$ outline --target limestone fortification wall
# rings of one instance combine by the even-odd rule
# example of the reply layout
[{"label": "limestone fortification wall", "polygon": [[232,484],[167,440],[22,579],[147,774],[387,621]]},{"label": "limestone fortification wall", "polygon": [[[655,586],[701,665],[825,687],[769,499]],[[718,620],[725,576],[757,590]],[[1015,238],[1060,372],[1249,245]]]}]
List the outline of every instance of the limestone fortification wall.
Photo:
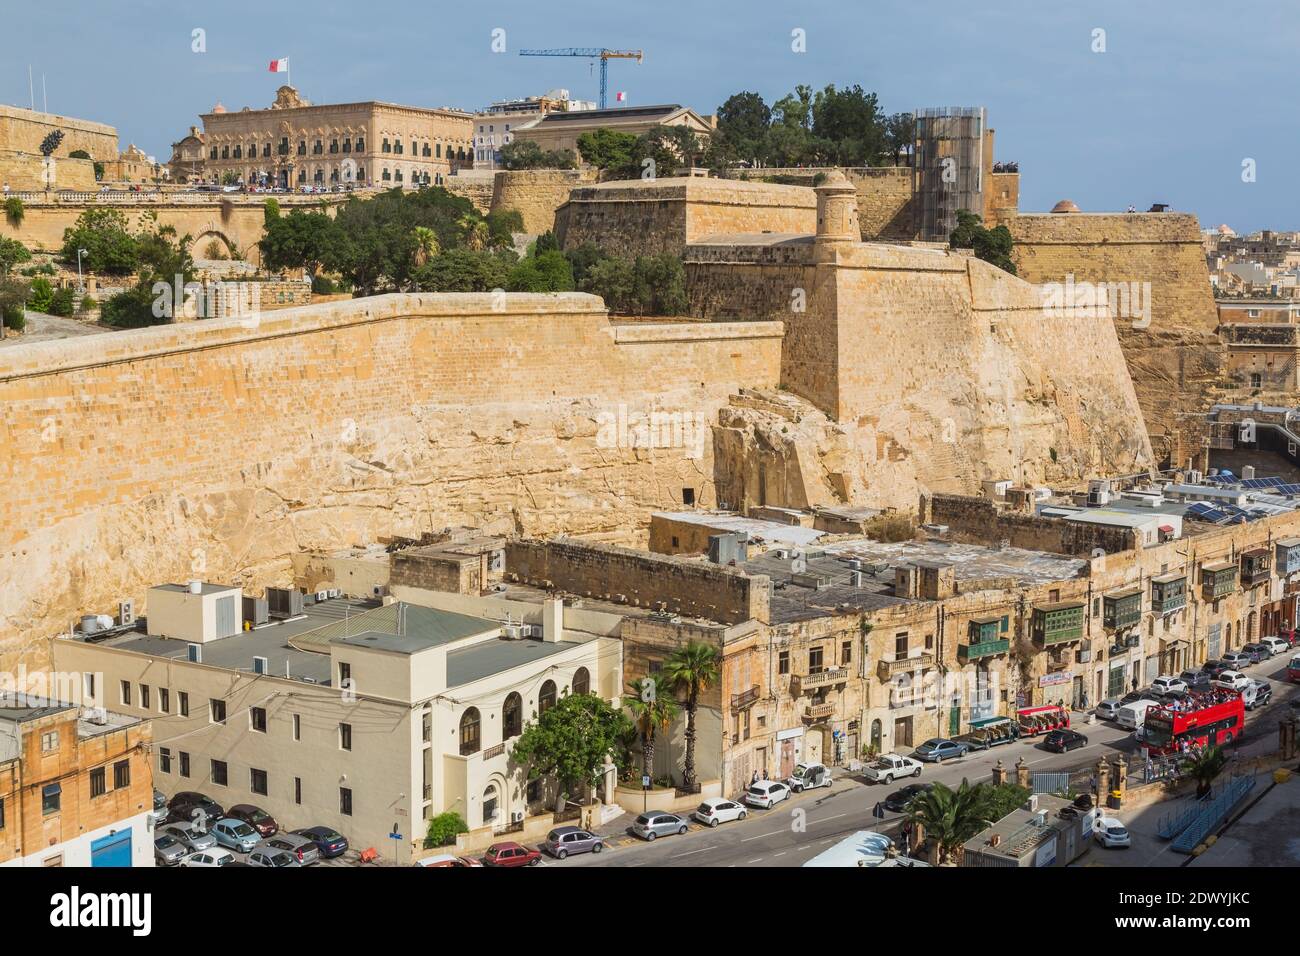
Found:
[{"label": "limestone fortification wall", "polygon": [[866,240],[874,239],[911,240],[916,238],[918,209],[912,190],[912,169],[908,167],[796,167],[780,168],[733,169],[725,172],[726,177],[744,180],[764,180],[778,178],[783,181],[811,187],[838,168],[855,187],[862,238]]},{"label": "limestone fortification wall", "polygon": [[681,177],[655,180],[616,181],[574,189],[556,216],[557,236],[566,250],[590,242],[611,254],[628,257],[665,252],[680,256],[686,244],[719,234],[772,233],[811,234],[816,229],[816,199],[809,188],[696,177]]},{"label": "limestone fortification wall", "polygon": [[485,215],[491,211],[494,186],[494,173],[484,170],[463,170],[444,179],[443,186],[450,192],[470,200],[478,211]]},{"label": "limestone fortification wall", "polygon": [[36,112],[18,107],[0,104],[0,151],[19,151],[38,154],[41,143],[49,133],[59,130],[65,134],[55,155],[65,157],[77,150],[85,150],[93,160],[108,162],[118,159],[118,140],[116,128],[106,124],[54,114]]},{"label": "limestone fortification wall", "polygon": [[148,585],[196,577],[260,587],[291,580],[290,554],[303,549],[330,549],[462,524],[535,534],[570,532],[632,543],[642,538],[652,510],[679,505],[684,487],[705,507],[714,503],[711,443],[697,459],[680,447],[637,447],[600,427],[611,416],[660,409],[689,411],[710,422],[740,384],[778,382],[781,327],[778,323],[610,325],[599,298],[573,294],[507,296],[503,306],[490,295],[396,295],[275,311],[255,321],[212,320],[0,349],[0,468],[7,490],[0,502],[0,666],[45,661],[48,637],[88,611],[110,612],[122,596],[142,600]]},{"label": "limestone fortification wall", "polygon": [[1224,388],[1224,349],[1216,333],[1217,315],[1195,215],[1175,213],[1111,214],[1022,214],[1006,221],[1015,241],[1013,256],[1020,276],[1033,283],[1064,283],[1068,274],[1076,281],[1150,283],[1150,321],[1119,316],[1114,321],[1157,457],[1182,465],[1199,450],[1204,431],[1203,414]]},{"label": "limestone fortification wall", "polygon": [[14,191],[39,191],[47,189],[93,190],[99,188],[94,176],[94,164],[92,160],[67,158],[63,156],[51,157],[48,165],[45,157],[35,152],[16,152],[0,150],[0,182],[6,183]]},{"label": "limestone fortification wall", "polygon": [[491,212],[518,210],[523,217],[525,234],[540,234],[554,229],[556,212],[569,198],[571,191],[582,184],[594,182],[594,171],[543,169],[539,170],[499,171],[495,174],[491,202]]}]

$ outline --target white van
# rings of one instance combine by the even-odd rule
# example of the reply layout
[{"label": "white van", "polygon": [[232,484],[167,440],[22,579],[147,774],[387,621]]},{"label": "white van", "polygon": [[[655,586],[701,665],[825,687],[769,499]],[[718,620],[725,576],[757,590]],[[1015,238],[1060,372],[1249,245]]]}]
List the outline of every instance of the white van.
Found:
[{"label": "white van", "polygon": [[1129,704],[1123,706],[1117,711],[1116,722],[1122,727],[1129,729],[1137,729],[1143,726],[1148,711],[1153,708],[1157,708],[1161,706],[1160,702],[1147,699],[1140,699]]}]

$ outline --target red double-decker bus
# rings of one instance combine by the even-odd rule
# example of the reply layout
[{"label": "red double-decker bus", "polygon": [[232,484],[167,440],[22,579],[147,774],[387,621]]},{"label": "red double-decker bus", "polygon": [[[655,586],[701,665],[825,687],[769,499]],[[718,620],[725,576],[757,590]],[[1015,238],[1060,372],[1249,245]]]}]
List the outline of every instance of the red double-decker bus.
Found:
[{"label": "red double-decker bus", "polygon": [[1193,692],[1180,699],[1149,710],[1145,718],[1142,743],[1149,753],[1164,755],[1177,754],[1192,748],[1225,744],[1241,735],[1244,728],[1245,709],[1242,697],[1239,691],[1217,688],[1209,691]]}]

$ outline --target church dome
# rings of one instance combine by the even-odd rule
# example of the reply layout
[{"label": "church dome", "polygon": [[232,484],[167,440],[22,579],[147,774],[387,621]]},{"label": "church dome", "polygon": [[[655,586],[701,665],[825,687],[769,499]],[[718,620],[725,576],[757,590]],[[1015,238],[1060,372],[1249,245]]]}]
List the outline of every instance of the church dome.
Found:
[{"label": "church dome", "polygon": [[1053,213],[1078,213],[1080,210],[1076,203],[1068,199],[1063,199],[1055,204],[1050,211]]}]

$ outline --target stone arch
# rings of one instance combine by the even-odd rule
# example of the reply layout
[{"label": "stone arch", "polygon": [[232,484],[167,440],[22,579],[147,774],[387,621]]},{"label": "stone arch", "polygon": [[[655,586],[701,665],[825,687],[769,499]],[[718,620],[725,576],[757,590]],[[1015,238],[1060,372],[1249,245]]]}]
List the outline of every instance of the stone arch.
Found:
[{"label": "stone arch", "polygon": [[195,236],[190,245],[190,253],[193,258],[198,259],[207,258],[206,251],[210,243],[215,241],[223,246],[227,257],[233,259],[238,255],[238,247],[225,233],[219,230],[209,228],[202,231]]}]

